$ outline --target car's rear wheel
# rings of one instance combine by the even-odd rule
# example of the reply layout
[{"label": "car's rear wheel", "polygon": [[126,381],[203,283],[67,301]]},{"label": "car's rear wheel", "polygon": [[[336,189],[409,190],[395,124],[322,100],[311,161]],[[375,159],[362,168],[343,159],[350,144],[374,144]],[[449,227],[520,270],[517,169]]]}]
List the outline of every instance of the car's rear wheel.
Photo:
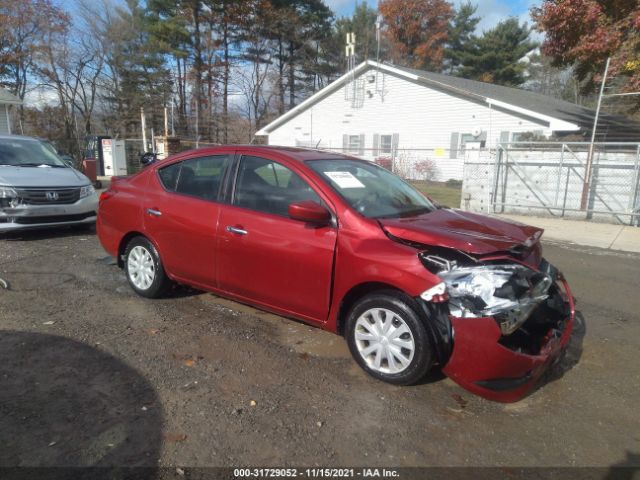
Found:
[{"label": "car's rear wheel", "polygon": [[140,236],[134,238],[129,242],[125,251],[125,270],[128,281],[135,292],[142,296],[149,298],[157,298],[162,296],[166,291],[171,283],[170,279],[166,276],[159,254],[151,242],[145,238]]},{"label": "car's rear wheel", "polygon": [[362,368],[375,378],[389,383],[401,385],[413,384],[425,376],[432,364],[433,352],[425,326],[418,313],[418,308],[413,299],[399,292],[391,291],[382,291],[365,296],[352,307],[346,322],[345,333],[349,347],[354,358]]}]

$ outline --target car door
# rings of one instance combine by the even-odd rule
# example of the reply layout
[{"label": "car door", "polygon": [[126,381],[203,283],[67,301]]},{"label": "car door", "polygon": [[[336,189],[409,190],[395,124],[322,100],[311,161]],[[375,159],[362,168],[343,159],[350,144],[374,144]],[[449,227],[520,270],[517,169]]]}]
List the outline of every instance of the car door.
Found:
[{"label": "car door", "polygon": [[150,180],[151,184],[145,200],[145,207],[143,211],[145,231],[158,248],[166,270],[172,275],[188,283],[216,288],[215,267],[216,234],[221,205],[218,201],[226,172],[233,159],[233,152],[191,158],[158,169]]},{"label": "car door", "polygon": [[289,204],[297,201],[312,200],[321,203],[320,197],[300,176],[281,163],[270,159],[247,155],[240,158],[231,202],[221,209],[218,234],[218,275],[220,288],[228,293],[272,309],[291,314],[315,322],[322,322],[326,320],[330,302],[333,261],[338,229],[333,225],[317,226],[290,219],[287,214]]}]

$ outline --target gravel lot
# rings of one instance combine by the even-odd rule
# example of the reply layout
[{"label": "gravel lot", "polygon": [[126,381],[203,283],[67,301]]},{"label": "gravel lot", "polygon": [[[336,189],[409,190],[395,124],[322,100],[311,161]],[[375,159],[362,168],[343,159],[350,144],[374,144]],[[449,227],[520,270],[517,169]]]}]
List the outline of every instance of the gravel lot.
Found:
[{"label": "gravel lot", "polygon": [[640,256],[557,245],[545,245],[546,257],[562,269],[571,283],[587,328],[575,334],[563,378],[551,381],[518,404],[495,404],[468,393],[437,373],[417,387],[394,387],[373,380],[355,366],[341,337],[197,291],[177,289],[170,298],[153,301],[134,296],[123,274],[101,248],[94,233],[65,230],[0,237],[0,277],[9,281],[10,290],[0,290],[0,466],[47,466],[51,465],[326,466],[484,466],[640,466],[640,358]]}]

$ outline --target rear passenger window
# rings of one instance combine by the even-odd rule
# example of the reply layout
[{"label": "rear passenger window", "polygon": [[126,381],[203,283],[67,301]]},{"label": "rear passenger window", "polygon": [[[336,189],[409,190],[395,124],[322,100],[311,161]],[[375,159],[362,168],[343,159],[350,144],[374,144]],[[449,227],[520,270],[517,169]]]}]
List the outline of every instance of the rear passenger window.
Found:
[{"label": "rear passenger window", "polygon": [[172,192],[175,190],[180,169],[182,163],[176,163],[166,167],[159,169],[159,174],[160,180],[165,189]]},{"label": "rear passenger window", "polygon": [[224,173],[230,161],[229,155],[219,155],[217,156],[201,157],[188,160],[181,162],[181,168],[178,176],[176,192],[204,199],[213,201],[217,200]]}]

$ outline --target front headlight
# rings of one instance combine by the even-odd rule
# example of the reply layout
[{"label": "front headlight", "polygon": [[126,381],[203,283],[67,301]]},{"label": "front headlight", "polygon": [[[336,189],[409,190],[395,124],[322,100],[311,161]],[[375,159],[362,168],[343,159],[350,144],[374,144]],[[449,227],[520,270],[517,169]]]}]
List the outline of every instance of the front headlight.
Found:
[{"label": "front headlight", "polygon": [[548,297],[548,291],[553,282],[552,278],[546,274],[537,272],[518,264],[512,264],[490,265],[455,268],[437,273],[445,281],[450,301],[450,313],[455,316],[464,317],[492,316],[496,318],[504,335],[508,335],[521,326],[531,314],[537,305]]},{"label": "front headlight", "polygon": [[444,272],[440,272],[439,276],[445,280],[450,298],[468,299],[468,310],[476,311],[496,308],[500,308],[503,304],[510,303],[508,300],[495,297],[494,293],[500,288],[518,271],[523,272],[528,269],[519,265],[507,266],[488,266],[459,268]]},{"label": "front headlight", "polygon": [[20,200],[17,192],[14,188],[7,186],[0,186],[0,208],[15,208],[20,204]]},{"label": "front headlight", "polygon": [[0,199],[8,199],[17,198],[18,195],[17,192],[14,188],[7,186],[0,186]]},{"label": "front headlight", "polygon": [[87,197],[95,194],[95,190],[93,186],[91,185],[87,185],[89,186],[85,186],[81,187],[80,192],[80,198],[85,198]]}]

